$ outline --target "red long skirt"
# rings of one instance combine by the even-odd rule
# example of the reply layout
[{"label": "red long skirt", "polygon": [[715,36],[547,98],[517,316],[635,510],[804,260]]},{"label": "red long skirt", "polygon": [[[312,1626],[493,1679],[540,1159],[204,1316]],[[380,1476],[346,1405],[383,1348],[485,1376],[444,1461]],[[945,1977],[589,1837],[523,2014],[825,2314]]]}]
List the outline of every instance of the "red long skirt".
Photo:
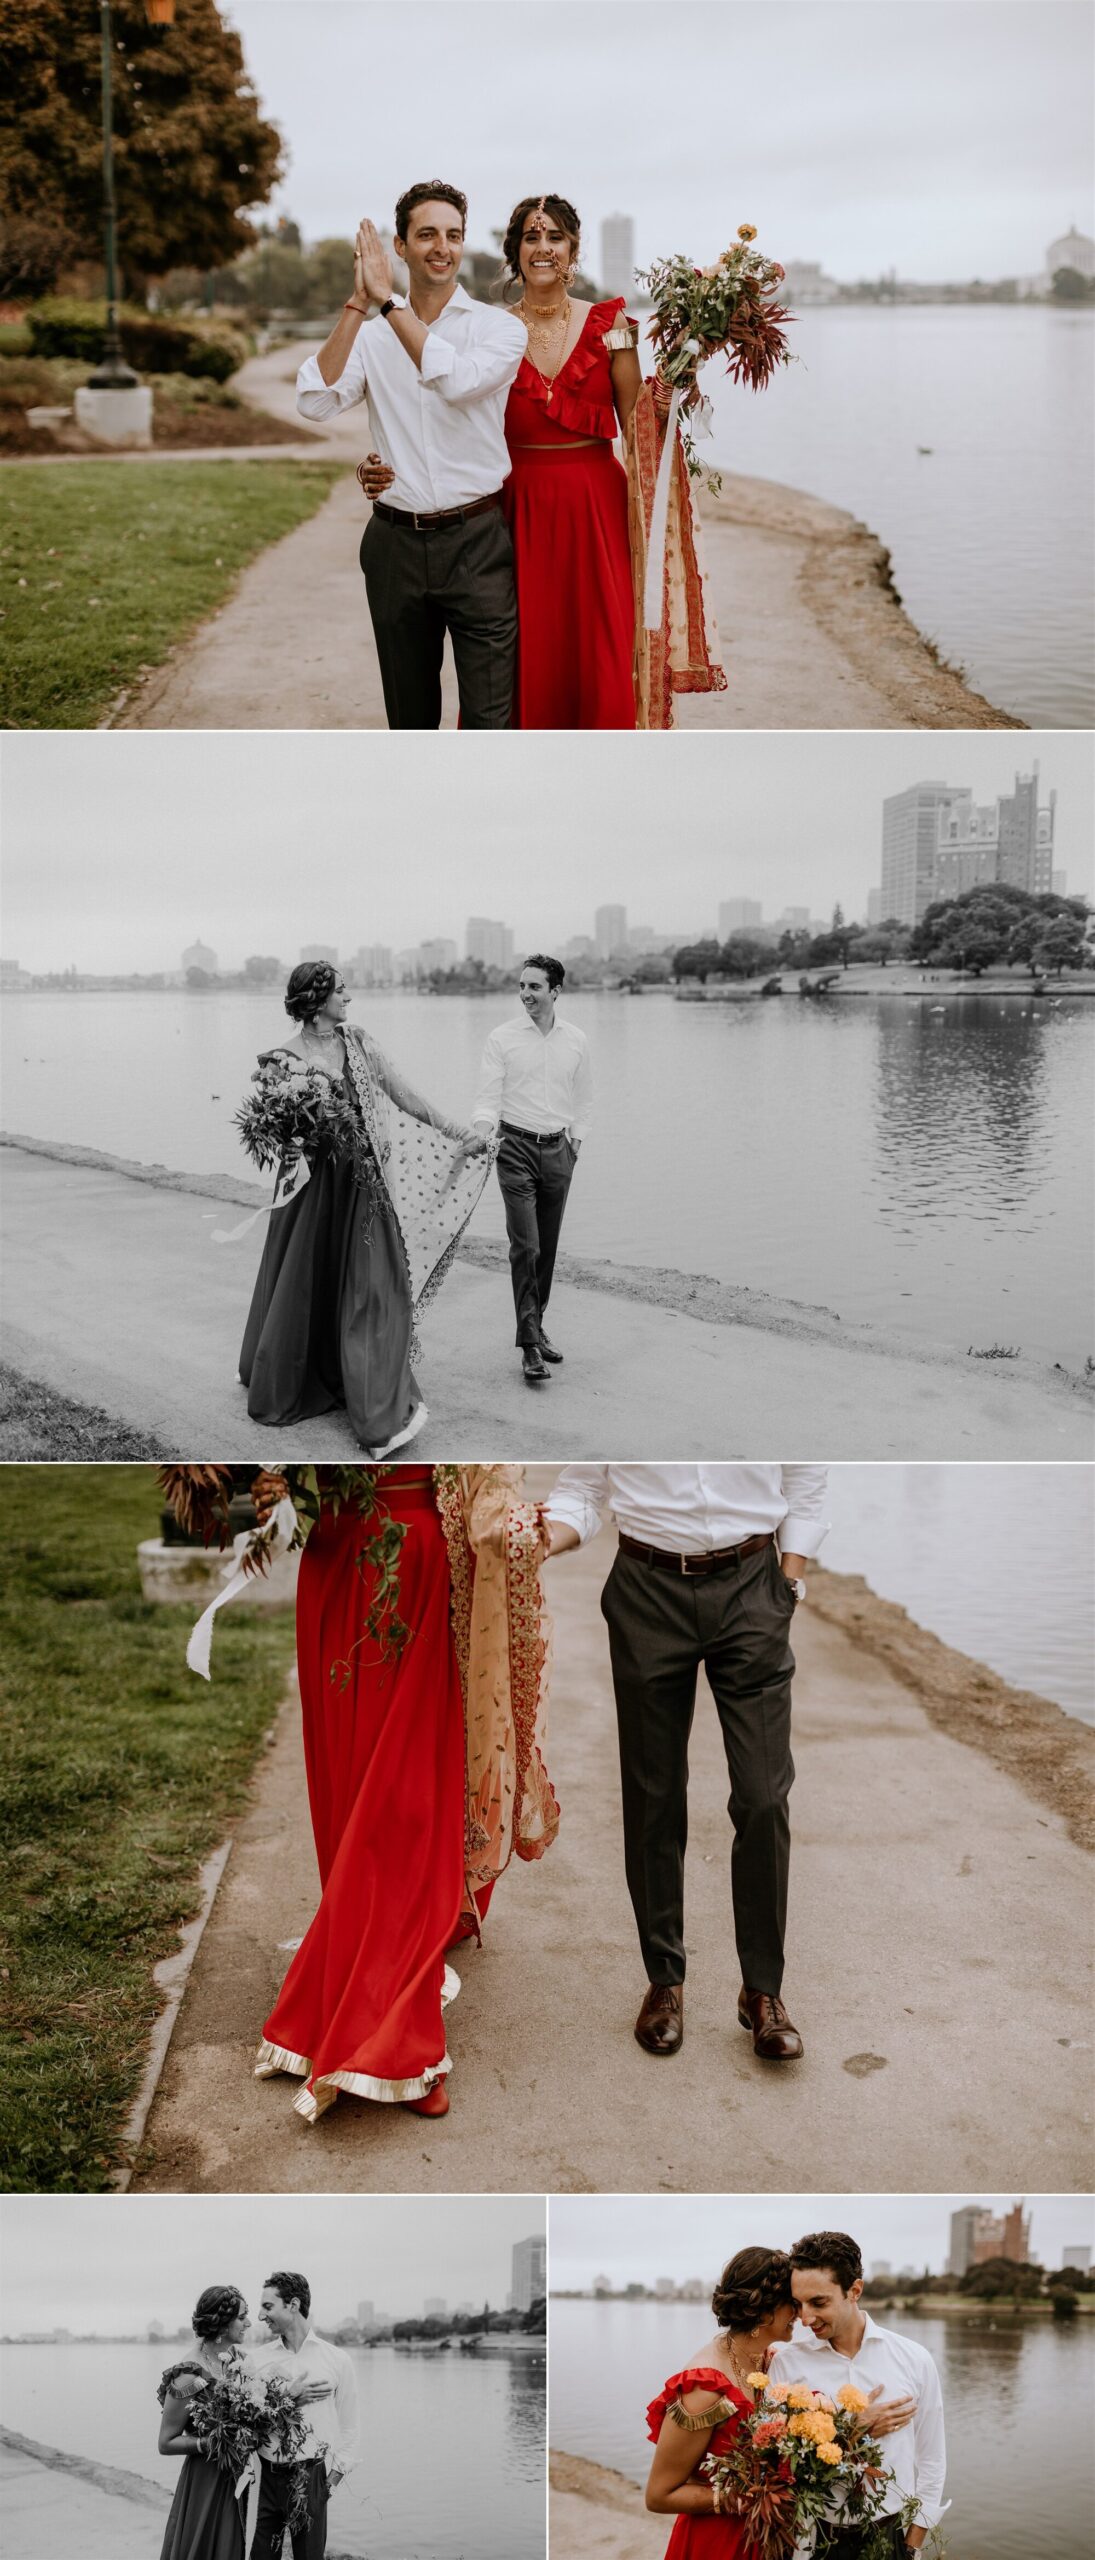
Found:
[{"label": "red long skirt", "polygon": [[636,715],[633,677],[634,615],[626,475],[608,442],[538,448],[511,446],[511,472],[505,484],[505,504],[512,535],[518,614],[517,677],[513,726],[525,729],[634,729]]},{"label": "red long skirt", "polygon": [[[370,1596],[371,1568],[363,1580],[354,1560],[367,1530],[354,1510],[323,1514],[308,1538],[301,1563],[297,1605],[298,1662],[310,1807],[322,1888],[320,1907],[292,1964],[263,2034],[282,2057],[266,2067],[305,2070],[309,2085],[297,2103],[303,2113],[321,2112],[338,2088],[391,2102],[420,2095],[449,2068],[442,2014],[445,1993],[456,1983],[445,1967],[445,1951],[458,1933],[464,1885],[465,1743],[462,1697],[451,1627],[448,1554],[430,1480],[404,1482],[394,1470],[384,1485],[384,1501],[407,1530],[399,1566],[398,1612],[414,1632],[397,1664],[386,1662],[373,1639],[358,1643]],[[351,1672],[344,1690],[330,1677],[332,1665],[348,1660]]]}]

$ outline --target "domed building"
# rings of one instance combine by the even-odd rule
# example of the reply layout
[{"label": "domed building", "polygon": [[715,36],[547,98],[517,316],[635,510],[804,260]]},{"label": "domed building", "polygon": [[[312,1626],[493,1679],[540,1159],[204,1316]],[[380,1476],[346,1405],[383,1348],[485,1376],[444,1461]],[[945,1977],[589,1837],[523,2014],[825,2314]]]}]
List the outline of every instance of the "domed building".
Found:
[{"label": "domed building", "polygon": [[1066,234],[1049,245],[1045,253],[1046,269],[1050,279],[1061,268],[1070,268],[1089,281],[1095,276],[1095,240],[1078,232],[1073,225]]}]

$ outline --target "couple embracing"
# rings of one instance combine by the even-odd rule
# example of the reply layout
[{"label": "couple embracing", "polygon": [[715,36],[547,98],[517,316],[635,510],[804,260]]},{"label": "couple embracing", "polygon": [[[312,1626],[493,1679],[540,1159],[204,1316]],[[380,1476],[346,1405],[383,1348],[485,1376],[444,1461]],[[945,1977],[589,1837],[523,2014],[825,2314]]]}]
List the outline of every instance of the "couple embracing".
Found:
[{"label": "couple embracing", "polygon": [[[445,634],[453,646],[462,728],[626,728],[663,724],[669,713],[650,677],[637,597],[644,572],[648,507],[631,429],[640,410],[647,464],[658,434],[654,391],[642,381],[635,326],[620,296],[591,303],[574,292],[580,249],[579,214],[562,194],[527,195],[513,208],[502,242],[503,308],[472,300],[459,281],[467,218],[467,197],[444,180],[432,179],[405,189],[394,210],[394,246],[410,280],[403,297],[376,226],[363,220],[355,244],[354,288],[325,344],[298,372],[298,407],[313,422],[365,402],[373,447],[357,474],[373,510],[360,547],[389,728],[438,728]],[[672,690],[718,690],[725,680],[708,647],[685,475],[678,474],[673,524]],[[620,433],[629,447],[626,471],[613,451]]]},{"label": "couple embracing", "polygon": [[[560,1812],[544,1756],[552,1632],[543,1586],[543,1562],[588,1542],[612,1513],[620,1545],[603,1594],[620,1748],[625,1869],[647,1982],[633,2032],[646,2055],[662,2060],[679,2051],[684,2031],[684,1890],[688,1740],[701,1666],[715,1698],[730,1776],[732,1930],[742,1975],[729,2035],[746,2028],[759,2063],[793,2065],[804,2048],[781,1999],[790,1845],[792,1618],[805,1589],[802,1570],[823,1539],[826,1471],[813,1466],[568,1465],[545,1504],[524,1499],[521,1469],[508,1465],[263,1470],[251,1483],[260,1530],[239,1535],[235,1574],[191,1635],[187,1661],[207,1677],[213,1615],[280,1546],[304,1545],[297,1591],[297,1657],[310,1811],[321,1886],[319,1905],[264,2022],[255,2076],[296,2079],[295,2111],[314,2125],[341,2095],[443,2117],[449,2110],[446,2013],[461,1984],[450,1959],[462,1941],[481,1939],[494,1891],[513,1860],[539,1860],[558,1833]],[[227,1541],[230,1468],[165,1469],[167,1494],[186,1524]]]},{"label": "couple embracing", "polygon": [[243,2292],[229,2283],[205,2287],[192,2314],[194,2351],[164,2372],[160,2385],[159,2452],[183,2461],[162,2544],[161,2560],[261,2560],[278,2560],[288,2531],[294,2560],[321,2560],[326,2550],[328,2500],[357,2461],[357,2393],[352,2361],[345,2351],[317,2333],[311,2322],[311,2290],[303,2274],[280,2270],[267,2277],[261,2296],[261,2342],[246,2343],[250,2315]]}]

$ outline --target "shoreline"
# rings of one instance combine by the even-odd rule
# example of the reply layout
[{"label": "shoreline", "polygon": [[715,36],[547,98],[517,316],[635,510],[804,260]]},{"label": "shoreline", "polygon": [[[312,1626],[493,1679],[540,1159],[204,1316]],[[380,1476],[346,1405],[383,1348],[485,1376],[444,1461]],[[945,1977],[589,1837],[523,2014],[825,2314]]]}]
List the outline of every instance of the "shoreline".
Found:
[{"label": "shoreline", "polygon": [[[1009,1383],[1024,1380],[1058,1404],[1088,1406],[1095,1398],[1095,1385],[1080,1371],[1024,1351],[1002,1363],[972,1356],[959,1345],[871,1321],[841,1316],[838,1310],[667,1266],[633,1264],[561,1252],[556,1263],[556,1282],[589,1297],[606,1296],[722,1329],[743,1328],[789,1342],[825,1346],[883,1361],[901,1359],[929,1370],[957,1372],[968,1380],[977,1368],[1001,1370]],[[243,1177],[190,1173],[67,1143],[0,1129],[0,1149],[80,1171],[106,1174],[165,1194],[191,1196],[251,1209],[268,1206],[273,1187]],[[455,1260],[470,1271],[501,1276],[509,1271],[508,1248],[504,1240],[463,1235]],[[9,1351],[12,1366],[26,1366]]]}]

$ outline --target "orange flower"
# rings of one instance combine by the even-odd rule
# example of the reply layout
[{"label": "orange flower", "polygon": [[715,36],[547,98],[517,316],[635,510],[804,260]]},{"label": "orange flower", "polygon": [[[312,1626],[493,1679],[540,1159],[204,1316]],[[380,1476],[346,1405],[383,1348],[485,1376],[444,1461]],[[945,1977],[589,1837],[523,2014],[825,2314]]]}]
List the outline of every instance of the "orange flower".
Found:
[{"label": "orange flower", "polygon": [[812,2410],[814,2403],[814,2395],[811,2389],[803,2384],[796,2384],[787,2391],[787,2401],[790,2408],[797,2410]]},{"label": "orange flower", "polygon": [[859,2414],[865,2411],[869,2405],[867,2397],[850,2384],[842,2387],[837,2396],[838,2404],[849,2413]]},{"label": "orange flower", "polygon": [[745,223],[738,226],[738,238],[747,242],[756,238],[757,234],[756,227],[749,223]]},{"label": "orange flower", "polygon": [[830,2465],[838,2465],[842,2459],[841,2447],[832,2439],[828,2438],[818,2444],[816,2448],[818,2459]]}]

